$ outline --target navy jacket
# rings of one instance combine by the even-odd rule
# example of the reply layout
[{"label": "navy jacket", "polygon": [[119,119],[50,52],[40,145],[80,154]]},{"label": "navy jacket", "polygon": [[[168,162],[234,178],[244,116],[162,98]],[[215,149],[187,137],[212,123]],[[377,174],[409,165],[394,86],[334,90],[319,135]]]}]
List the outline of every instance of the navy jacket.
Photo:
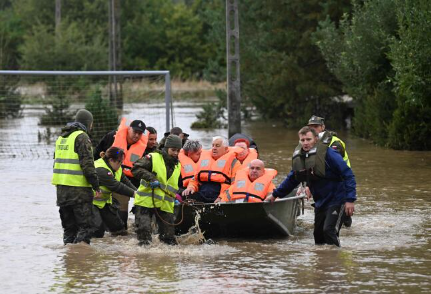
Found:
[{"label": "navy jacket", "polygon": [[[356,181],[353,173],[341,156],[338,152],[328,147],[325,160],[325,179],[321,179],[311,182],[310,189],[314,199],[316,208],[323,208],[335,205],[340,205],[346,202],[354,202],[356,199]],[[293,171],[291,171],[283,182],[273,192],[273,196],[278,197],[283,197],[287,195],[301,183],[295,179]],[[335,180],[337,179],[341,179],[343,181]]]}]

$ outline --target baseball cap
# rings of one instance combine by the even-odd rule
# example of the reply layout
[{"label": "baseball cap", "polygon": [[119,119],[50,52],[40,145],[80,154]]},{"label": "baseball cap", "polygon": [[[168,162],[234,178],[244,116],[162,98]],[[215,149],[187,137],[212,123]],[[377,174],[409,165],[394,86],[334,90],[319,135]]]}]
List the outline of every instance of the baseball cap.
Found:
[{"label": "baseball cap", "polygon": [[324,118],[313,115],[309,120],[307,125],[324,125]]},{"label": "baseball cap", "polygon": [[146,128],[146,127],[145,123],[140,120],[135,120],[131,122],[130,127],[131,127],[136,131],[140,131],[138,132],[144,133]]}]

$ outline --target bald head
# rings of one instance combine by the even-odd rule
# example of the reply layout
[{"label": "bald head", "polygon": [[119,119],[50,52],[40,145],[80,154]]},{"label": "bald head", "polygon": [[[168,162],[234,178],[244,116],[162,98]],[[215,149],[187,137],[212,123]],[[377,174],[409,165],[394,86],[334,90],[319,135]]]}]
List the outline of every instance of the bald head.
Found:
[{"label": "bald head", "polygon": [[263,175],[265,172],[265,168],[263,160],[255,159],[251,161],[249,165],[249,177],[252,182]]}]

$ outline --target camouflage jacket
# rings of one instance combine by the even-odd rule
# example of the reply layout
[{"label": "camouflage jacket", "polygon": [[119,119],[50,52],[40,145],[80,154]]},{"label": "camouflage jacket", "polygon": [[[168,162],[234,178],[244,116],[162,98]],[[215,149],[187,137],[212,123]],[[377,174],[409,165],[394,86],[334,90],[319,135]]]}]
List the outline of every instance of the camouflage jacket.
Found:
[{"label": "camouflage jacket", "polygon": [[[151,182],[157,180],[157,175],[152,172],[153,167],[152,164],[151,154],[149,154],[136,161],[132,169],[132,173],[136,179],[142,179],[148,182]],[[166,166],[167,176],[168,180],[171,176],[177,163],[179,163],[178,159],[174,158],[163,151],[158,150],[153,153],[160,153],[163,157]],[[182,179],[180,175],[179,180],[179,187],[182,188]]]},{"label": "camouflage jacket", "polygon": [[85,127],[81,124],[75,122],[68,125],[61,130],[61,137],[67,137],[72,133],[79,130],[83,130],[84,132],[76,137],[74,150],[78,155],[80,165],[84,175],[87,180],[92,187],[78,187],[57,185],[57,206],[63,206],[72,205],[77,203],[90,202],[93,200],[93,190],[99,190],[99,181],[94,164],[91,141],[88,135],[87,135]]},{"label": "camouflage jacket", "polygon": [[112,168],[106,160],[104,161],[111,170],[101,167],[95,169],[99,178],[100,185],[105,186],[111,191],[123,195],[130,197],[134,197],[134,193],[137,189],[123,173],[120,180],[121,181],[117,181]]}]

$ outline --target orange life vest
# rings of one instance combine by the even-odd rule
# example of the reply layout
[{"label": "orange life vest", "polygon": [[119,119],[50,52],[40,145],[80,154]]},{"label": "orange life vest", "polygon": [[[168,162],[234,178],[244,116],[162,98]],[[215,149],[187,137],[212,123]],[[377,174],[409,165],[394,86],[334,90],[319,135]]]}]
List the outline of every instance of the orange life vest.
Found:
[{"label": "orange life vest", "polygon": [[249,153],[247,157],[246,157],[242,163],[242,167],[245,168],[247,168],[250,162],[253,160],[258,158],[258,154],[255,148],[249,148]]},{"label": "orange life vest", "polygon": [[147,145],[148,140],[149,132],[147,131],[142,135],[140,140],[134,144],[131,145],[129,149],[127,149],[127,141],[128,127],[126,124],[126,119],[123,117],[116,133],[113,145],[111,146],[117,147],[121,149],[125,152],[125,157],[122,165],[123,169],[123,173],[129,177],[133,177],[132,172],[131,174],[131,169],[136,161],[142,157]]},{"label": "orange life vest", "polygon": [[244,202],[262,202],[266,197],[268,193],[271,186],[272,181],[275,177],[277,175],[277,171],[273,169],[265,169],[265,174],[254,181],[252,183],[249,178],[249,168],[245,168],[238,171],[236,175],[235,183],[227,190],[223,193],[222,193],[221,197],[223,202],[232,202],[240,199],[244,199]]},{"label": "orange life vest", "polygon": [[186,155],[185,154],[183,149],[181,149],[179,154],[178,157],[181,164],[181,174],[184,188],[185,187],[187,187],[190,181],[196,173],[198,169],[198,163],[195,163],[191,158]]},{"label": "orange life vest", "polygon": [[234,166],[237,161],[236,157],[237,149],[232,149],[227,153],[216,160],[213,159],[211,150],[202,150],[202,154],[198,163],[198,171],[195,179],[199,182],[217,182],[230,185],[232,180],[233,175],[231,173]]}]

